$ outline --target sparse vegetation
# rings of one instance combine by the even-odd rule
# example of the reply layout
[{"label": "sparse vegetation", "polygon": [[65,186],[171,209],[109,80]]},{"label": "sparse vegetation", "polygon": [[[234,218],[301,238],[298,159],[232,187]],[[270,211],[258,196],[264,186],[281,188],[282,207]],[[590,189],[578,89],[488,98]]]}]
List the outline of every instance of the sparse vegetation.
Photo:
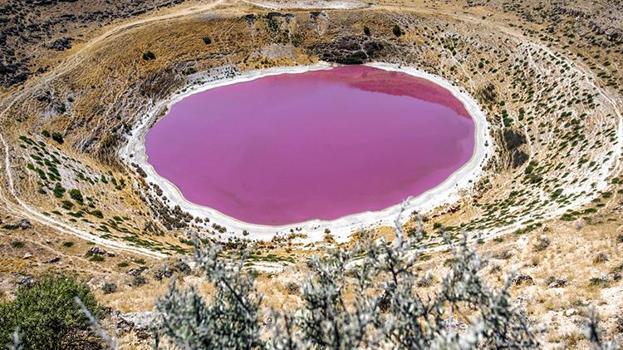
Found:
[{"label": "sparse vegetation", "polygon": [[[289,344],[298,348],[316,347],[346,349],[363,347],[396,346],[411,348],[451,348],[465,342],[479,348],[498,348],[503,345],[514,348],[538,348],[538,343],[529,324],[521,312],[513,307],[508,290],[509,284],[499,290],[488,289],[479,276],[480,264],[476,254],[463,244],[457,248],[450,272],[444,279],[443,289],[427,301],[418,298],[413,260],[406,257],[417,245],[417,238],[391,243],[369,241],[349,251],[335,251],[324,257],[314,257],[308,263],[312,271],[311,279],[302,288],[303,307],[299,310],[274,310],[274,321],[268,330],[262,330],[259,314],[261,299],[255,288],[253,275],[242,270],[243,263],[227,262],[218,246],[204,247],[197,243],[196,261],[216,288],[215,296],[206,302],[193,288],[181,290],[174,284],[156,306],[162,316],[158,324],[160,333],[181,348],[259,348],[268,345],[279,349]],[[447,308],[460,309],[462,304],[469,310],[478,310],[478,314],[468,326],[468,331],[456,333],[448,328],[443,310]],[[346,302],[344,293],[352,287],[358,298],[353,302]],[[271,331],[270,340],[262,340],[261,333]],[[347,268],[348,263],[356,257],[359,263]],[[246,253],[242,252],[239,258],[244,261]]]}]

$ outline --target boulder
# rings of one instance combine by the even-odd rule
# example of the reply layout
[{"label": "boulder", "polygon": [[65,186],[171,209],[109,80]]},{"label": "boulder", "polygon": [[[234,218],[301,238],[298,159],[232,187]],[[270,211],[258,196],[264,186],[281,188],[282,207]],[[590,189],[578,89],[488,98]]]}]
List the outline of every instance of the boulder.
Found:
[{"label": "boulder", "polygon": [[60,261],[61,259],[61,257],[57,257],[59,256],[52,258],[46,261],[45,262],[45,263],[50,264],[56,263]]},{"label": "boulder", "polygon": [[31,222],[27,219],[21,219],[19,223],[19,227],[23,230],[29,229],[33,227],[32,226]]},{"label": "boulder", "polygon": [[534,283],[534,281],[532,277],[528,275],[522,274],[514,278],[513,283],[514,281],[515,285],[533,285]]},{"label": "boulder", "polygon": [[97,246],[94,246],[88,250],[87,255],[105,255],[107,252],[103,249]]}]

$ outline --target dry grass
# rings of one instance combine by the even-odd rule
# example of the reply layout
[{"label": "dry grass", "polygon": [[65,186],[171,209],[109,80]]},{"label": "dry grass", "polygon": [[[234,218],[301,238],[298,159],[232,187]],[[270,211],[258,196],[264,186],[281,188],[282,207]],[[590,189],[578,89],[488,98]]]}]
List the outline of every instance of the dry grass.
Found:
[{"label": "dry grass", "polygon": [[[305,33],[299,47],[270,35],[264,16],[269,11],[234,2],[208,12],[155,21],[149,19],[192,10],[197,1],[141,16],[141,24],[118,31],[113,30],[138,19],[119,21],[104,28],[86,28],[71,50],[51,55],[40,55],[36,64],[50,66],[49,72],[28,82],[23,96],[0,122],[3,135],[12,141],[11,159],[19,196],[45,213],[59,210],[60,200],[37,193],[40,184],[36,174],[26,169],[33,151],[19,148],[18,136],[27,134],[68,158],[63,169],[68,183],[75,183],[77,175],[68,165],[83,164],[85,173],[95,178],[111,173],[117,179],[125,179],[128,185],[120,190],[108,183],[78,184],[84,195],[94,198],[98,209],[102,210],[105,218],[87,217],[90,222],[78,221],[74,224],[91,231],[114,216],[125,217],[123,227],[139,238],[173,252],[174,246],[189,249],[179,238],[186,238],[186,230],[167,230],[163,235],[147,232],[144,226],[153,221],[153,213],[142,197],[146,185],[140,177],[108,160],[114,159],[117,139],[104,137],[113,134],[112,130],[134,124],[150,98],[161,98],[185,84],[182,72],[186,66],[201,71],[230,64],[241,70],[315,62],[319,59],[305,48],[317,42],[330,42],[343,35],[360,35],[364,24],[387,43],[412,47],[402,58],[455,81],[476,97],[485,85],[492,83],[505,105],[483,103],[499,148],[476,192],[467,194],[452,208],[443,208],[427,216],[426,230],[435,242],[438,225],[459,230],[460,225],[480,226],[472,221],[488,217],[484,232],[503,225],[505,220],[527,218],[538,210],[545,215],[561,204],[548,200],[555,189],[590,184],[598,171],[593,168],[578,169],[577,160],[585,155],[598,165],[610,158],[608,152],[615,148],[604,134],[616,122],[606,100],[598,98],[596,106],[573,106],[574,117],[589,111],[583,122],[583,136],[592,144],[559,150],[565,138],[557,133],[559,108],[566,109],[565,104],[550,102],[557,98],[570,100],[592,90],[590,82],[558,70],[563,64],[540,52],[524,53],[519,44],[528,39],[565,53],[565,57],[605,89],[621,109],[621,91],[610,83],[623,81],[615,63],[622,61],[621,45],[606,48],[590,43],[591,35],[569,36],[581,23],[566,15],[548,32],[548,18],[539,18],[545,11],[530,10],[534,2],[529,0],[510,9],[493,0],[485,6],[466,7],[464,2],[390,1],[374,1],[378,8],[352,11],[328,11],[329,23],[313,23],[308,11],[291,10],[295,22],[280,24],[292,31]],[[596,306],[610,334],[614,332],[613,320],[623,307],[623,284],[613,273],[623,264],[623,245],[618,238],[623,232],[621,185],[613,184],[606,190],[613,193],[580,209],[591,211],[573,216],[573,221],[559,221],[560,215],[529,232],[520,235],[509,234],[480,245],[479,250],[489,262],[483,270],[492,284],[503,283],[505,270],[531,277],[533,282],[514,286],[513,291],[534,320],[549,327],[548,346],[583,348],[578,326],[589,303]],[[156,298],[164,292],[169,281],[154,281],[150,274],[162,263],[146,260],[148,284],[130,288],[127,270],[139,266],[137,257],[120,253],[101,262],[90,262],[84,255],[91,245],[72,236],[36,224],[32,230],[0,230],[0,296],[9,297],[20,274],[38,275],[51,271],[74,272],[89,280],[103,303],[123,312],[151,310]],[[301,238],[257,244],[258,285],[268,307],[294,307],[300,302],[295,288],[307,277],[302,263],[308,256],[333,246],[335,242],[300,243]],[[508,152],[501,147],[502,110],[508,110],[514,120],[513,128],[525,131],[531,145],[522,148],[545,169],[546,181],[536,184],[522,182],[526,166],[510,168]],[[443,274],[447,253],[434,253],[418,266],[423,274],[431,273],[436,283]],[[56,113],[35,98],[46,90],[65,103],[70,95],[74,99],[69,113]],[[518,119],[518,108],[540,102],[556,106],[554,112],[533,107],[534,123]],[[527,87],[512,87],[513,64],[525,64]],[[66,132],[63,146],[39,136],[43,130]],[[119,287],[116,293],[103,295],[98,287],[105,281],[115,282]],[[209,296],[210,286],[192,275],[181,282],[197,285]],[[597,18],[607,2],[592,2],[587,11]],[[399,39],[392,38],[391,26],[398,22],[407,33]],[[446,40],[451,40],[450,34],[457,34],[457,55],[450,55]],[[394,238],[390,227],[376,230],[375,237]],[[0,210],[3,222],[19,221],[19,216]],[[7,106],[10,95],[18,90],[2,91],[1,107]],[[512,192],[526,192],[510,205],[504,203]],[[144,61],[141,57],[146,50],[156,53],[156,61]],[[506,205],[513,214],[489,211],[486,206],[499,208]],[[566,280],[564,287],[548,288],[552,280]],[[258,18],[252,25],[241,17],[252,12]],[[90,44],[89,38],[96,38],[113,29],[112,35]],[[120,240],[129,233],[112,230],[112,238]],[[527,102],[525,92],[534,89],[534,101]],[[201,39],[208,34],[214,43],[207,45]],[[4,194],[7,177],[0,171]],[[481,61],[489,61],[484,69],[476,68]],[[55,257],[62,257],[58,263],[45,263]],[[528,206],[533,199],[540,199],[539,204]],[[613,175],[622,173],[619,165]],[[128,261],[129,267],[117,266]],[[432,292],[434,285],[423,289]]]}]

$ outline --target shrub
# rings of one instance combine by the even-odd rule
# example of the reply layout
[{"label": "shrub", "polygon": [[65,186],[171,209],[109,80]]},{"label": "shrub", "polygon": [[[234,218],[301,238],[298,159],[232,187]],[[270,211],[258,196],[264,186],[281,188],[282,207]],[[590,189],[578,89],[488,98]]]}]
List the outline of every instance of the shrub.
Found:
[{"label": "shrub", "polygon": [[365,35],[369,37],[370,35],[371,37],[371,32],[369,28],[370,27],[364,26],[363,30]]},{"label": "shrub", "polygon": [[109,282],[105,282],[102,286],[102,292],[105,294],[109,294],[113,293],[117,291],[117,285],[114,283]]},{"label": "shrub", "polygon": [[143,60],[147,61],[154,60],[156,59],[156,55],[151,51],[145,51],[142,56]]},{"label": "shrub", "polygon": [[393,34],[397,37],[400,37],[403,33],[402,29],[400,27],[398,24],[395,24],[392,29]]},{"label": "shrub", "polygon": [[18,249],[23,248],[25,245],[25,243],[21,241],[12,241],[11,244],[12,247]]},{"label": "shrub", "polygon": [[604,288],[608,286],[609,284],[609,280],[604,276],[600,277],[594,277],[590,278],[589,283],[590,286],[595,287]]},{"label": "shrub", "polygon": [[204,36],[206,37],[203,37],[203,42],[207,45],[208,45],[212,43],[212,39],[208,36]]},{"label": "shrub", "polygon": [[[427,349],[533,349],[540,346],[523,310],[510,298],[510,279],[499,289],[490,289],[478,273],[482,267],[481,260],[467,244],[466,236],[459,245],[453,245],[454,256],[437,292],[425,291],[427,298],[421,298],[418,288],[430,286],[433,276],[428,274],[416,282],[421,236],[406,240],[400,229],[394,242],[372,241],[366,237],[349,250],[337,250],[308,261],[310,275],[300,291],[302,306],[294,310],[273,311],[266,315],[261,313],[262,295],[257,292],[254,281],[256,274],[244,267],[250,252],[246,250],[224,252],[219,245],[204,246],[195,239],[195,262],[216,289],[206,301],[194,287],[179,289],[174,279],[168,292],[156,303],[157,315],[152,325],[154,349],[159,349],[164,336],[166,345],[182,349],[329,349],[386,348]],[[31,293],[26,301],[21,289],[15,302],[0,305],[0,341],[12,341],[13,348],[42,349],[74,348],[93,348],[79,345],[74,337],[63,345],[59,341],[68,336],[68,330],[86,330],[88,322],[68,297],[77,294],[85,303],[76,300],[84,311],[93,310],[97,316],[100,312],[88,288],[70,281],[70,285],[53,288],[56,293]],[[617,342],[608,342],[603,338],[596,311],[591,307],[585,326],[586,335],[593,349],[617,349]],[[95,316],[87,319],[110,349],[116,349],[116,339],[110,337],[99,325]],[[26,343],[10,330],[16,326],[29,325],[42,317],[46,323],[37,323],[34,328],[22,328]],[[18,314],[16,305],[24,305],[31,308]],[[294,292],[297,286],[293,284],[287,288]],[[105,286],[104,291],[115,288]],[[77,285],[80,293],[74,293]]]},{"label": "shrub", "polygon": [[51,133],[50,135],[49,131],[45,130],[44,129],[41,133],[41,135],[47,138],[51,137]]},{"label": "shrub", "polygon": [[22,286],[18,289],[15,300],[0,305],[0,344],[7,344],[11,342],[11,335],[18,328],[20,332],[20,340],[24,349],[59,349],[67,338],[71,336],[72,347],[79,347],[80,339],[76,339],[77,334],[88,334],[89,321],[74,300],[77,296],[94,316],[99,317],[101,312],[92,293],[87,286],[70,277],[64,276],[46,276],[31,287]]},{"label": "shrub", "polygon": [[537,242],[534,247],[535,251],[540,252],[545,250],[550,246],[551,242],[547,237],[539,237],[537,240]]},{"label": "shrub", "polygon": [[[260,348],[262,344],[260,340],[259,310],[261,298],[254,288],[254,275],[241,272],[244,264],[231,264],[223,258],[221,246],[213,246],[207,249],[200,248],[197,241],[196,248],[195,261],[205,273],[206,278],[215,285],[214,299],[207,303],[193,287],[184,290],[178,289],[174,280],[166,295],[159,300],[156,307],[162,316],[157,322],[158,334],[168,338],[179,347],[185,349],[247,349]],[[244,255],[241,260],[246,260]]]},{"label": "shrub", "polygon": [[64,142],[64,138],[62,134],[58,132],[53,132],[51,135],[52,139],[58,143],[61,144],[65,143]]},{"label": "shrub", "polygon": [[148,283],[146,278],[144,276],[140,275],[137,275],[133,277],[130,283],[131,286],[135,287],[139,287]]},{"label": "shrub", "polygon": [[593,263],[595,264],[599,264],[607,262],[609,260],[608,255],[602,252],[602,253],[597,254],[597,256],[593,259]]},{"label": "shrub", "polygon": [[69,192],[70,197],[77,202],[81,204],[83,203],[83,197],[79,189],[71,189]]},{"label": "shrub", "polygon": [[[255,287],[253,274],[242,269],[248,254],[244,251],[232,254],[237,258],[232,261],[224,257],[219,246],[204,247],[196,240],[195,261],[216,289],[213,297],[206,301],[194,288],[179,289],[174,282],[166,295],[157,302],[157,309],[161,317],[155,325],[158,337],[164,337],[181,348],[242,348],[311,349],[400,348],[424,349],[475,348],[537,348],[539,345],[523,311],[514,304],[509,293],[510,280],[500,289],[490,289],[479,275],[481,266],[479,257],[467,245],[465,240],[456,248],[450,271],[441,282],[440,290],[424,299],[419,297],[415,265],[421,234],[407,239],[399,229],[396,242],[363,240],[354,249],[333,251],[322,257],[312,257],[307,264],[312,273],[301,289],[302,306],[297,310],[272,311],[270,324],[265,328],[258,311],[262,301]],[[454,327],[447,310],[455,310],[460,315],[463,310],[475,314],[465,330],[459,331]],[[258,334],[269,334],[267,342],[262,340]],[[353,302],[348,302],[348,295],[358,295]]]},{"label": "shrub", "polygon": [[53,190],[54,196],[61,199],[66,191],[62,186],[60,183],[56,183],[54,188]]}]

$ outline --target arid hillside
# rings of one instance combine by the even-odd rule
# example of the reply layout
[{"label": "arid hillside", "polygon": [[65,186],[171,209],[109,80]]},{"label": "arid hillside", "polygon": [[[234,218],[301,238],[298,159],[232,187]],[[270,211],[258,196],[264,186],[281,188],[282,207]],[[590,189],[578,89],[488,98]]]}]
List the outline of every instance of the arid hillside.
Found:
[{"label": "arid hillside", "polygon": [[[443,235],[458,239],[464,234],[487,261],[481,272],[492,284],[502,284],[505,272],[517,272],[511,292],[526,309],[531,320],[547,328],[541,341],[550,348],[584,348],[581,321],[592,304],[601,316],[606,334],[611,337],[623,331],[620,315],[623,308],[623,168],[621,160],[623,141],[623,5],[615,1],[382,1],[146,1],[142,2],[60,1],[5,1],[0,1],[0,78],[0,262],[0,297],[10,299],[16,286],[52,270],[78,274],[98,290],[97,297],[114,311],[109,323],[121,314],[152,311],[155,299],[164,293],[171,278],[210,289],[187,265],[194,234],[206,242],[223,242],[229,248],[255,243],[249,268],[257,269],[259,286],[270,306],[301,302],[293,285],[303,282],[307,257],[333,248],[351,246],[361,236],[359,231],[346,238],[333,236],[327,226],[323,241],[312,240],[305,232],[286,231],[260,237],[187,212],[176,206],[123,149],[141,123],[153,123],[166,112],[164,102],[181,91],[255,70],[327,62],[337,64],[388,63],[415,68],[445,78],[476,100],[486,115],[491,143],[482,176],[450,203],[427,213],[406,213],[405,232],[415,232],[417,214],[423,218],[424,261],[417,265],[420,272],[438,283],[448,257]],[[392,227],[369,227],[373,235],[393,238]],[[131,332],[124,333],[129,346],[146,343]],[[116,286],[114,291],[100,289],[109,283]]]}]

